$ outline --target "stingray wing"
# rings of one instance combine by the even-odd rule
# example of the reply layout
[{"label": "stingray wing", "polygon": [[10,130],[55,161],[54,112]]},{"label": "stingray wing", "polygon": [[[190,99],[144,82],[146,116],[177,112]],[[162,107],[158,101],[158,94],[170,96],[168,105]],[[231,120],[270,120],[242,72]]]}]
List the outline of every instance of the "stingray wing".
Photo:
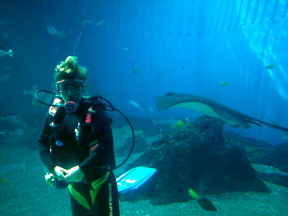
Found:
[{"label": "stingray wing", "polygon": [[229,124],[233,127],[242,127],[246,129],[250,127],[250,123],[258,126],[262,126],[264,125],[270,127],[287,132],[288,132],[288,129],[277,125],[268,123],[246,115],[239,112],[219,103],[212,100],[208,98],[196,95],[191,94],[179,93],[168,93],[160,97],[153,98],[155,101],[157,109],[161,112],[169,108],[175,107],[188,109],[213,117],[219,118],[223,120]]}]

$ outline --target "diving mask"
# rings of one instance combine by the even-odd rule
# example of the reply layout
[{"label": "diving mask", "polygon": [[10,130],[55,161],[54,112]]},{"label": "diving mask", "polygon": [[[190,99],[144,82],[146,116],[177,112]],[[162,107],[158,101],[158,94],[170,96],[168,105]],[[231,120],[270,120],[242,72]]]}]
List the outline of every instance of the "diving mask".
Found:
[{"label": "diving mask", "polygon": [[56,85],[56,88],[58,92],[63,94],[67,94],[73,90],[75,94],[76,93],[79,93],[83,91],[84,89],[84,82],[81,80],[61,80],[63,81],[58,81]]}]

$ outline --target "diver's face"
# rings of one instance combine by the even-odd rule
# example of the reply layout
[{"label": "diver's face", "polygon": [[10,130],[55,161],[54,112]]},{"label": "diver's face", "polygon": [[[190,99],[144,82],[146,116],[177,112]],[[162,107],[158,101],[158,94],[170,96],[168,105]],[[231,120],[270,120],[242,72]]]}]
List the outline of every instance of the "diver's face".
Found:
[{"label": "diver's face", "polygon": [[61,95],[64,101],[64,103],[69,102],[67,101],[72,101],[76,103],[79,103],[82,99],[82,93],[74,93],[70,92],[72,93],[68,92],[70,93],[66,94],[62,93]]},{"label": "diver's face", "polygon": [[57,85],[57,89],[58,91],[61,95],[65,103],[69,101],[74,101],[72,102],[79,103],[82,99],[82,94],[84,89],[83,87],[83,83],[81,80],[77,80],[73,79],[74,80],[63,80],[58,82]]}]

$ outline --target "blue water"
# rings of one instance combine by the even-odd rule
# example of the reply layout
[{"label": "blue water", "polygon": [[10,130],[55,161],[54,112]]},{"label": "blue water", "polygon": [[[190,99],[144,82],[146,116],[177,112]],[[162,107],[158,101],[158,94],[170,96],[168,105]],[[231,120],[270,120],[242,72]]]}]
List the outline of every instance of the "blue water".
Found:
[{"label": "blue water", "polygon": [[[158,119],[168,119],[172,116],[177,119],[193,121],[202,114],[184,109],[174,108],[158,113],[153,97],[158,97],[169,92],[194,94],[207,97],[249,116],[271,123],[270,119],[288,129],[288,34],[288,0],[123,0],[1,0],[0,5],[0,47],[2,42],[1,35],[5,34],[13,44],[2,49],[4,51],[13,50],[13,57],[6,56],[0,57],[0,75],[11,75],[7,80],[0,82],[0,116],[17,115],[25,119],[35,113],[37,117],[47,112],[47,107],[32,103],[33,95],[23,95],[23,90],[43,89],[55,91],[53,75],[54,67],[69,56],[74,55],[78,57],[79,64],[86,67],[89,72],[88,93],[101,95],[107,99],[128,117],[136,117]],[[20,172],[13,172],[6,176],[10,183],[1,183],[3,204],[2,211],[17,215],[70,214],[70,206],[66,194],[50,190],[48,195],[48,189],[43,177],[42,166],[36,150],[31,151],[17,142],[17,138],[6,139],[1,135],[1,149],[0,160],[2,164],[20,163],[19,159],[32,155],[28,162],[27,173],[30,178],[22,179],[24,174]],[[228,214],[237,214],[242,205],[251,212],[258,211],[259,215],[283,215],[288,212],[285,203],[288,190],[268,184],[274,192],[268,196],[255,193],[250,194],[243,193],[239,203],[233,196],[237,198],[238,194],[223,195],[222,200],[228,200],[230,205],[219,201],[218,205],[229,206]],[[226,124],[223,130],[235,132],[245,137],[250,137],[276,145],[287,141],[288,136],[284,132],[266,127],[253,126],[249,129],[233,128]],[[147,200],[144,204],[125,203],[121,205],[123,215],[140,215],[141,211],[146,213],[152,208]],[[157,215],[173,215],[170,210],[178,211],[176,204],[164,212],[164,207],[153,207]],[[188,214],[200,207],[192,201],[188,204],[178,204]],[[36,118],[28,122],[27,131],[35,129],[41,120]],[[52,35],[46,30],[50,24],[64,37]],[[145,110],[136,109],[127,102],[132,99]],[[6,122],[0,122],[0,132],[12,126]],[[54,196],[61,197],[65,205],[54,202]],[[277,65],[270,70],[265,67],[269,64]],[[222,81],[227,81],[226,87],[219,86]],[[137,206],[137,212],[131,213]],[[13,125],[13,132],[18,128]],[[219,197],[211,199],[216,202]],[[50,208],[46,210],[48,202]]]},{"label": "blue water", "polygon": [[[0,109],[1,113],[16,114],[46,112],[46,107],[31,106],[32,96],[23,96],[23,89],[32,90],[32,85],[37,85],[38,89],[52,90],[50,87],[53,82],[53,71],[56,65],[70,55],[77,55],[80,64],[86,66],[90,74],[91,83],[88,90],[89,94],[100,94],[110,100],[118,109],[132,116],[159,119],[170,118],[171,115],[178,119],[188,119],[192,120],[201,114],[192,115],[189,111],[176,108],[159,113],[152,98],[163,95],[168,92],[189,93],[205,96],[243,113],[265,121],[272,120],[287,128],[287,83],[288,76],[287,45],[287,1],[239,0],[235,1],[169,0],[148,1],[136,0],[83,0],[67,1],[26,0],[20,1],[12,0],[0,3],[1,20],[9,19],[9,23],[0,26],[0,32],[7,34],[13,43],[6,51],[11,48],[14,54],[13,58],[6,56],[0,59],[1,67],[9,66],[14,68],[9,79],[1,83],[2,105]],[[283,133],[274,129],[254,127],[248,130],[236,129],[226,126],[224,130],[232,130],[243,135],[266,141],[275,145],[285,141]],[[51,24],[60,32],[73,31],[63,38],[49,34],[45,28]],[[127,103],[127,99],[134,99],[146,112],[139,111]],[[264,67],[268,64],[276,64],[275,68],[268,70]],[[219,86],[221,81],[229,81],[226,87]],[[105,20],[103,25],[96,27],[95,23]],[[148,112],[147,106],[153,107],[154,113]],[[134,67],[140,70],[137,74],[133,74]],[[86,20],[94,22],[81,25]],[[129,48],[127,52],[122,51],[125,47]],[[1,74],[8,73],[1,70]]]}]

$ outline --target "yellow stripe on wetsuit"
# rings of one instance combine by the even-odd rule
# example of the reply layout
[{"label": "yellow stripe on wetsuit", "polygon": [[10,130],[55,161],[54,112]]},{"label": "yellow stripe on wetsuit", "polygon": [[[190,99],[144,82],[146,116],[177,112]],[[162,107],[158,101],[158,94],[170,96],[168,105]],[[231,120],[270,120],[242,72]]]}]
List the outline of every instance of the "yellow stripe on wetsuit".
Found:
[{"label": "yellow stripe on wetsuit", "polygon": [[[94,205],[94,201],[97,194],[102,185],[107,179],[109,175],[110,172],[107,172],[104,176],[92,182],[91,186],[93,189],[94,190],[90,189],[90,194],[92,202],[93,206]],[[69,184],[68,187],[71,194],[78,203],[79,203],[86,208],[86,209],[91,210],[88,202],[84,196],[83,196],[79,193],[73,188],[72,184]]]}]

